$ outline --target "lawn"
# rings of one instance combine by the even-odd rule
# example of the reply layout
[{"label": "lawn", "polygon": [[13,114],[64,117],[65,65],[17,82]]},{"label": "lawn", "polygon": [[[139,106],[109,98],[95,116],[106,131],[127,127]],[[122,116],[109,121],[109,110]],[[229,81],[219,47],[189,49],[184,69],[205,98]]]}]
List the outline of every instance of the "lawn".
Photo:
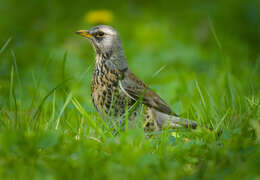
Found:
[{"label": "lawn", "polygon": [[[4,0],[0,2],[0,165],[0,179],[260,179],[260,68],[260,4],[257,0],[236,2],[232,0],[206,2],[202,0],[177,2],[167,1],[149,3],[134,1],[123,2],[117,1],[86,2],[82,0],[75,2],[56,0],[37,1],[31,0],[26,1]],[[74,33],[80,29],[87,29],[98,23],[110,24],[120,33],[128,63],[131,70],[165,100],[178,115],[195,120],[200,126],[196,129],[168,129],[148,134],[141,127],[120,129],[109,124],[100,118],[92,103],[90,95],[90,83],[94,66],[95,54],[89,42]],[[206,126],[211,127],[213,131],[207,130]]]}]

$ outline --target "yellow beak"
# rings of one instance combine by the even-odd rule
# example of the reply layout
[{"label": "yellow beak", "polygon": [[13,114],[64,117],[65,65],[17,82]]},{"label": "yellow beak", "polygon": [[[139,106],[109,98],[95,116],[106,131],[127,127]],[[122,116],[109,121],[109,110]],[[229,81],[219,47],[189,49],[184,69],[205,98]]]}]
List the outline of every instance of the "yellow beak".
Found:
[{"label": "yellow beak", "polygon": [[75,33],[78,34],[84,37],[89,38],[94,37],[87,31],[89,30],[80,30]]}]

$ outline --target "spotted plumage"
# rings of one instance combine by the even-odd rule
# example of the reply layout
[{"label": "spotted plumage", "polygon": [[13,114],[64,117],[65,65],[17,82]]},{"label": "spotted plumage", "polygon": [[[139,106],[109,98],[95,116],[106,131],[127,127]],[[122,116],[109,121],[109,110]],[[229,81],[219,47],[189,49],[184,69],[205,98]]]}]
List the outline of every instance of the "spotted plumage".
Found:
[{"label": "spotted plumage", "polygon": [[168,125],[173,128],[181,126],[194,128],[198,125],[193,121],[181,118],[172,112],[168,104],[162,99],[143,82],[136,77],[129,69],[124,52],[122,48],[120,37],[118,33],[112,27],[103,25],[93,27],[89,30],[81,30],[76,32],[90,41],[96,53],[95,66],[91,83],[91,96],[94,105],[102,117],[110,117],[111,120],[119,119],[123,120],[127,112],[132,112],[129,118],[130,121],[134,121],[139,110],[144,108],[145,130],[149,131],[154,130],[160,130]]},{"label": "spotted plumage", "polygon": [[[105,63],[105,58],[101,56],[97,56],[96,58],[96,62],[91,83],[91,94],[92,100],[98,112],[100,112],[108,114],[112,116],[121,116],[124,114],[125,110],[126,102],[128,101],[128,105],[132,106],[135,102],[131,99],[127,100],[127,96],[124,95],[120,90],[119,84],[119,80],[124,76],[124,70],[121,71],[117,69],[109,69],[109,68]],[[116,108],[112,107],[115,106]]]}]

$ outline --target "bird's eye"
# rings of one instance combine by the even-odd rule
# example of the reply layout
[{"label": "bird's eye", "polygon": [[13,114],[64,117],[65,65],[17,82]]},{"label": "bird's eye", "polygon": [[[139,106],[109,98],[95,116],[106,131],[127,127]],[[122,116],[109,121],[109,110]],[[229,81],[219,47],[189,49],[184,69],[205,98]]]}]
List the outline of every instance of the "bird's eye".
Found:
[{"label": "bird's eye", "polygon": [[103,37],[105,33],[101,31],[100,30],[97,34],[97,37]]}]

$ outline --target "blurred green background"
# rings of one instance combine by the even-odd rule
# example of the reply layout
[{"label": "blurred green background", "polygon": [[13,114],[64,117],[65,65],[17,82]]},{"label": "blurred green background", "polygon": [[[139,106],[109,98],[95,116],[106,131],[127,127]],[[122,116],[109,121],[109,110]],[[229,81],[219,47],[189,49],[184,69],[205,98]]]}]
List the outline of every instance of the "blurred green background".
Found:
[{"label": "blurred green background", "polygon": [[[12,0],[0,0],[0,160],[0,176],[18,179],[32,177],[38,179],[84,178],[88,175],[98,178],[149,178],[149,174],[155,178],[174,178],[206,179],[213,176],[217,179],[230,178],[239,179],[244,177],[250,179],[259,177],[257,166],[259,168],[260,112],[259,107],[260,87],[260,0],[228,0],[208,1],[204,0],[178,1],[165,0],[157,1],[137,1],[101,0],[97,1],[81,0],[76,1],[62,0],[28,0],[24,1]],[[159,139],[146,139],[142,131],[126,132],[121,136],[108,138],[105,130],[96,132],[89,124],[88,116],[96,122],[98,127],[103,128],[90,99],[90,84],[94,63],[95,54],[89,42],[74,33],[80,29],[88,29],[99,23],[111,25],[120,33],[127,59],[131,70],[167,101],[176,113],[195,120],[201,125],[211,126],[217,131],[213,133],[202,129],[191,132],[180,132],[179,139],[164,132]],[[71,95],[75,96],[86,112],[85,114],[71,100]],[[215,134],[220,128],[224,134],[219,137]],[[36,129],[32,128],[35,118],[38,124]],[[56,87],[63,83],[62,87],[52,91]],[[185,144],[186,138],[191,140]],[[78,142],[76,137],[82,137]],[[105,144],[99,144],[99,139]]]},{"label": "blurred green background", "polygon": [[[123,3],[119,1],[81,1],[73,2],[64,0],[60,1],[47,0],[43,1],[31,0],[27,1],[4,0],[0,1],[0,19],[1,47],[10,38],[10,42],[7,49],[1,52],[0,80],[1,84],[1,103],[3,107],[4,97],[9,93],[8,82],[12,63],[15,56],[18,68],[25,88],[32,86],[32,76],[39,77],[42,72],[43,64],[49,59],[53,59],[48,72],[44,74],[42,79],[48,81],[43,86],[53,86],[61,79],[61,62],[64,52],[68,51],[67,69],[71,76],[77,76],[77,72],[82,72],[87,68],[93,65],[94,54],[87,41],[76,36],[74,32],[79,29],[88,29],[96,23],[106,23],[115,27],[121,35],[125,51],[132,70],[142,78],[149,81],[151,75],[164,65],[168,67],[151,83],[172,80],[176,71],[193,73],[192,80],[196,79],[196,74],[205,74],[205,81],[215,81],[206,73],[217,73],[218,68],[227,68],[234,76],[239,78],[244,71],[254,71],[259,66],[260,32],[260,8],[259,1],[237,1],[233,0],[221,1],[154,1],[150,2],[140,1],[127,1]],[[113,17],[109,19],[105,17],[100,20],[92,20],[88,17],[88,13],[94,12],[94,16],[103,16],[95,12],[100,10],[108,11],[108,15]],[[147,69],[143,70],[144,65]],[[250,81],[246,82],[245,87]]]}]

